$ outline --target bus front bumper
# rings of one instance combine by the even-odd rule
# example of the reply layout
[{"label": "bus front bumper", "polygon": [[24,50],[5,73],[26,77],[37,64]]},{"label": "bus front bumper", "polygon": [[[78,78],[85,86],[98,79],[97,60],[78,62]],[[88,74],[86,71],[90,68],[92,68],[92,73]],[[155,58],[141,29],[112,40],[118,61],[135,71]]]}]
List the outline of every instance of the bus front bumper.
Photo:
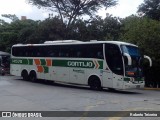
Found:
[{"label": "bus front bumper", "polygon": [[143,89],[145,85],[145,83],[144,82],[138,83],[134,83],[130,82],[126,83],[126,81],[123,86],[123,89]]}]

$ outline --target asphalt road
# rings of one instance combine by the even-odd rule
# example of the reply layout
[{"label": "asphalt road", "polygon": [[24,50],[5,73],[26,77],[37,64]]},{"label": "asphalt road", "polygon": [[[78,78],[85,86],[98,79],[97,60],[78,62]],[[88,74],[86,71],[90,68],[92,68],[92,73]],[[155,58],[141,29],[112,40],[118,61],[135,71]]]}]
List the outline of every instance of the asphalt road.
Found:
[{"label": "asphalt road", "polygon": [[[95,91],[91,90],[87,87],[66,85],[58,84],[47,83],[41,82],[35,83],[28,81],[23,81],[20,77],[10,76],[0,76],[0,111],[84,111],[84,114],[87,114],[87,111],[160,111],[160,91],[156,90],[141,90],[119,91],[110,91],[106,89],[102,91]],[[159,120],[160,118],[154,117],[146,117],[148,118],[140,117],[141,118],[133,117],[94,117],[96,118],[90,117],[82,117],[84,116],[76,117],[63,117],[45,118],[33,118],[39,120],[43,119],[46,120],[55,120],[53,119],[60,120],[129,120],[147,120]],[[17,118],[13,118],[10,120],[19,119]],[[24,118],[27,119],[29,118]]]}]

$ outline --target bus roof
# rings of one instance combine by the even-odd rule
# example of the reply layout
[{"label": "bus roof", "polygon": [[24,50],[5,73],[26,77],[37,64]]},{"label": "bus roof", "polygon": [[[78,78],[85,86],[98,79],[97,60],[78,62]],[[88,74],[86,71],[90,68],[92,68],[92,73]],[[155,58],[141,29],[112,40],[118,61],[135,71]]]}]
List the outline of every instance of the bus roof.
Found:
[{"label": "bus roof", "polygon": [[99,43],[100,44],[104,43],[108,43],[120,45],[128,45],[138,47],[135,45],[130,43],[119,41],[99,41],[93,40],[85,42],[76,40],[61,40],[59,41],[46,41],[45,43],[41,44],[16,44],[12,46],[14,47],[15,46],[19,47],[17,46],[38,46],[53,45],[68,45],[83,44],[95,44]]}]

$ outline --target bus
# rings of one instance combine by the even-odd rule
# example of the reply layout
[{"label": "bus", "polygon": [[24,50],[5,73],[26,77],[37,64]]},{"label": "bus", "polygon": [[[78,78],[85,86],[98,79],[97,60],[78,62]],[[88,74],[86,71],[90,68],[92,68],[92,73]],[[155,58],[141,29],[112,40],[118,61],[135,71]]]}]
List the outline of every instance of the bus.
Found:
[{"label": "bus", "polygon": [[10,54],[6,52],[0,51],[0,74],[2,75],[9,74],[10,70]]},{"label": "bus", "polygon": [[129,43],[117,41],[98,41],[94,40],[86,42],[75,40],[60,40],[58,41],[47,41],[42,44],[17,44],[12,46],[11,55],[11,61],[10,74],[17,76],[22,76],[24,80],[36,81],[40,79],[50,80],[56,82],[68,83],[73,84],[90,86],[91,89],[97,89],[99,90],[103,88],[124,90],[125,89],[143,88],[145,83],[143,74],[142,63],[143,59],[147,58],[151,67],[152,65],[151,57],[142,55],[139,49],[136,45]]}]

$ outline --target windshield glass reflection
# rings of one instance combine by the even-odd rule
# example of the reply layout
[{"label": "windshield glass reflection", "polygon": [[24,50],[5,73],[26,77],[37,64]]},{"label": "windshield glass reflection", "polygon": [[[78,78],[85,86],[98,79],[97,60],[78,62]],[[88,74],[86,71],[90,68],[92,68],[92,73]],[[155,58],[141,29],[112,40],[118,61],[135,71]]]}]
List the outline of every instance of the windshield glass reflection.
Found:
[{"label": "windshield glass reflection", "polygon": [[138,47],[130,46],[122,45],[122,49],[123,53],[127,53],[131,56],[139,56],[140,58],[140,53]]},{"label": "windshield glass reflection", "polygon": [[130,55],[132,60],[132,65],[127,65],[127,59],[128,58],[124,57],[125,67],[125,72],[126,76],[135,77],[139,77],[143,75],[142,73],[141,62],[141,58],[142,58],[138,47],[135,46],[123,45],[121,47],[123,53],[126,53]]}]

